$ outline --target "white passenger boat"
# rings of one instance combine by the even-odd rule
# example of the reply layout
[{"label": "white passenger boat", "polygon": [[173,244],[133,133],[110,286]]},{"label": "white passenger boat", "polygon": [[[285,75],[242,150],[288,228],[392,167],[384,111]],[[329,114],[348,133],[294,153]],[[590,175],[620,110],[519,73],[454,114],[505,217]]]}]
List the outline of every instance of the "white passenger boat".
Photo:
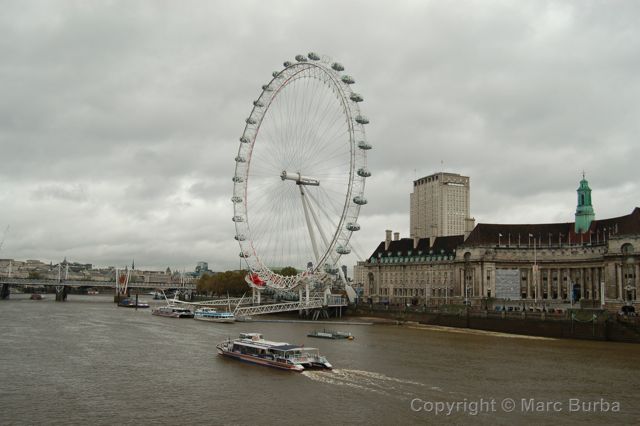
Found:
[{"label": "white passenger boat", "polygon": [[201,320],[205,321],[225,323],[232,323],[235,321],[235,317],[232,312],[222,311],[218,311],[212,308],[201,308],[196,310],[194,318],[197,320]]},{"label": "white passenger boat", "polygon": [[299,372],[309,369],[317,368],[322,369],[332,369],[332,365],[328,362],[326,358],[320,355],[318,349],[294,345],[288,343],[269,341],[265,340],[261,334],[257,333],[242,333],[238,339],[224,341],[216,346],[220,355],[255,364],[286,370]]},{"label": "white passenger boat", "polygon": [[193,312],[188,309],[170,305],[166,305],[168,306],[163,306],[155,308],[151,311],[153,315],[169,317],[176,318],[193,318],[194,316]]}]

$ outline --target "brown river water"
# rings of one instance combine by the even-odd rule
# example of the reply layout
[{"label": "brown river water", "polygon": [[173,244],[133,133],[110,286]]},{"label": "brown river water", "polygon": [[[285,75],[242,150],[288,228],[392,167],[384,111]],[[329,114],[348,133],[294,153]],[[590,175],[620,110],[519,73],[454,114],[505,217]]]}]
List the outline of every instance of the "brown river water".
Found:
[{"label": "brown river water", "polygon": [[[0,301],[0,425],[25,424],[227,424],[332,425],[353,424],[394,425],[435,423],[468,424],[640,424],[640,345],[619,343],[548,339],[415,326],[375,325],[317,325],[306,323],[251,323],[215,324],[186,319],[174,319],[152,316],[149,309],[137,310],[115,307],[110,296],[69,296],[67,303],[54,302],[54,294],[41,301],[30,301],[28,295],[12,294],[10,300]],[[334,366],[333,371],[286,372],[239,362],[216,355],[215,344],[227,338],[250,331],[263,333],[267,339],[318,347]],[[351,332],[357,337],[354,341],[306,338],[308,332],[324,327]]]}]

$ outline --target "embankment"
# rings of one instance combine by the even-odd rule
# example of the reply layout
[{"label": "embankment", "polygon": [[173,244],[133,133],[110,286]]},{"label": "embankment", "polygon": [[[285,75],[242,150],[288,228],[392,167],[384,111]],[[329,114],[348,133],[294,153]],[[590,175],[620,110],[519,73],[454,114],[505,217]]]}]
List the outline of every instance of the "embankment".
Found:
[{"label": "embankment", "polygon": [[361,317],[378,318],[403,322],[416,322],[422,324],[462,328],[554,338],[566,338],[611,341],[640,343],[640,323],[637,318],[625,318],[602,311],[582,310],[572,311],[561,315],[540,313],[474,311],[464,308],[452,309],[448,311],[430,312],[392,310],[388,309],[374,309],[367,306],[349,309],[349,315]]}]

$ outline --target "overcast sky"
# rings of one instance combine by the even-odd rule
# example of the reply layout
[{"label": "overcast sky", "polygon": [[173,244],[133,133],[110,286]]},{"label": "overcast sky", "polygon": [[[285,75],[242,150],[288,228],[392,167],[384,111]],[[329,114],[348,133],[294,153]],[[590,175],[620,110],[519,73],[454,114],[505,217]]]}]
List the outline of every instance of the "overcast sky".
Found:
[{"label": "overcast sky", "polygon": [[262,84],[297,54],[314,51],[339,60],[356,80],[354,90],[363,95],[362,111],[369,117],[368,138],[374,147],[368,159],[372,174],[365,191],[370,203],[363,208],[355,248],[367,256],[383,238],[385,228],[408,235],[411,180],[443,169],[471,176],[471,212],[478,222],[529,223],[573,220],[578,183],[584,168],[591,186],[597,219],[627,214],[640,203],[638,162],[640,147],[640,2],[632,1],[328,1],[0,1],[0,239],[9,225],[0,258],[80,261],[100,265],[123,266],[135,259],[136,267],[192,269],[197,261],[206,260],[215,271],[239,266],[230,201],[238,138]]}]

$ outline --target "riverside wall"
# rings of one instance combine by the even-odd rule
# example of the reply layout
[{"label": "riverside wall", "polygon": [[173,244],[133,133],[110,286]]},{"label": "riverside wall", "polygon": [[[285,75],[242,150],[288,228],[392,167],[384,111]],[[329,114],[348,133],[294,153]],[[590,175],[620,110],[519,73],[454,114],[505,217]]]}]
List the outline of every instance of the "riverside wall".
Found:
[{"label": "riverside wall", "polygon": [[463,308],[435,311],[403,310],[397,310],[367,306],[349,308],[348,314],[354,316],[383,318],[403,322],[416,322],[422,324],[434,325],[536,336],[558,338],[565,338],[640,343],[640,317],[624,317],[597,310],[576,310],[561,315],[555,314],[537,313],[476,311],[462,307]]}]

